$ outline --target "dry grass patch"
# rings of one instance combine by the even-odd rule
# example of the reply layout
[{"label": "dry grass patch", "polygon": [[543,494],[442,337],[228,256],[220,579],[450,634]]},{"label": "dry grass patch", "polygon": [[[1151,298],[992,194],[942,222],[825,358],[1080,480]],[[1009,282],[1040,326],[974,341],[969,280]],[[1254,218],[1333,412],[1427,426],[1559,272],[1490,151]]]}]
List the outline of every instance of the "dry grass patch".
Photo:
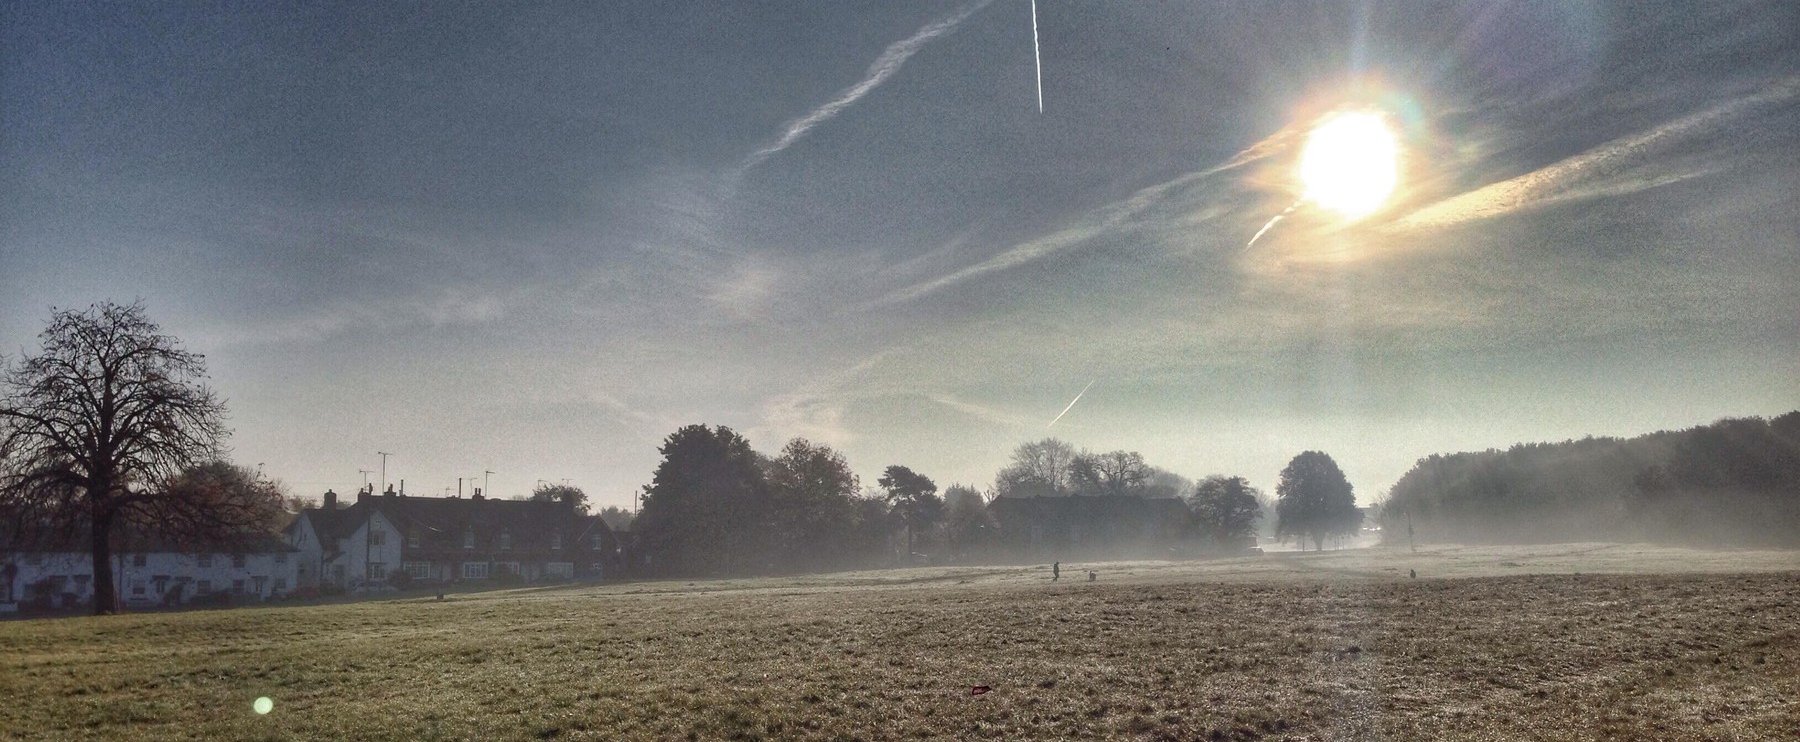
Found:
[{"label": "dry grass patch", "polygon": [[[1794,572],[1729,574],[1542,574],[1413,580],[1388,577],[1389,558],[1454,572],[1448,552],[1427,557],[1386,555],[1274,558],[1202,565],[1106,565],[1101,582],[1050,583],[1032,569],[918,570],[782,580],[641,584],[611,588],[500,593],[454,599],[5,623],[0,634],[0,734],[18,738],[815,739],[993,738],[1294,739],[1785,739],[1800,727],[1800,584]],[[1549,553],[1485,555],[1490,574],[1505,574],[1498,561],[1553,560]],[[250,712],[259,695],[276,701],[267,717]]]}]

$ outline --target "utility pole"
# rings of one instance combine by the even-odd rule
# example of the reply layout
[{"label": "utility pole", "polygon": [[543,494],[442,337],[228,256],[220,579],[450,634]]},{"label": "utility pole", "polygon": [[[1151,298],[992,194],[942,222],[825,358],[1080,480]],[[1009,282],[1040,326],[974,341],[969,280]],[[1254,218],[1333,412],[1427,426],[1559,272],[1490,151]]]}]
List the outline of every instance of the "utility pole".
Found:
[{"label": "utility pole", "polygon": [[363,488],[367,489],[368,480],[370,474],[374,473],[374,470],[360,469],[358,470],[362,477],[363,481],[362,484]]},{"label": "utility pole", "polygon": [[483,482],[484,480],[483,490],[484,494],[489,497],[493,497],[489,487],[489,481],[488,477],[497,472],[489,470],[484,470]]},{"label": "utility pole", "polygon": [[384,452],[378,451],[377,453],[382,457],[381,470],[381,486],[383,492],[386,488],[386,474],[387,458],[392,454],[388,452]]}]

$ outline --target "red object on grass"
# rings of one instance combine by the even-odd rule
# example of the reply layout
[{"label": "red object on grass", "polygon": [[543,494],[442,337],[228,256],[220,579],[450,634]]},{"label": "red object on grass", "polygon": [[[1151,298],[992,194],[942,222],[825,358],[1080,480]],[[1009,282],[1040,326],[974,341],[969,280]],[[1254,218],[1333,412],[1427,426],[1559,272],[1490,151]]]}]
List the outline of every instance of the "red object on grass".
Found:
[{"label": "red object on grass", "polygon": [[986,685],[977,685],[971,687],[970,695],[981,695],[990,692],[992,688]]}]

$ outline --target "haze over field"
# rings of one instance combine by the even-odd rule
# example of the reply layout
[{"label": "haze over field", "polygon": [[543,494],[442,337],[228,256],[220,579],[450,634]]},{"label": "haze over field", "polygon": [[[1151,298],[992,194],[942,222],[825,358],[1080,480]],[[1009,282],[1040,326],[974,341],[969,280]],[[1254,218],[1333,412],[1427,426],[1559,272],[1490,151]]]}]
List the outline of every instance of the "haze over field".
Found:
[{"label": "haze over field", "polygon": [[0,728],[25,730],[25,739],[95,736],[152,739],[299,737],[622,739],[834,739],[846,736],[1035,739],[1436,739],[1781,739],[1800,722],[1800,646],[1794,628],[1800,605],[1793,552],[1705,552],[1636,546],[1585,544],[1323,553],[1195,562],[1104,564],[1099,582],[1050,583],[1044,568],[934,568],[730,581],[668,582],[456,595],[443,602],[427,599],[0,624],[0,685],[14,701],[0,706]]},{"label": "haze over field", "polygon": [[[51,307],[141,297],[163,327],[202,354],[230,407],[235,460],[260,463],[303,493],[353,490],[390,450],[389,478],[427,495],[488,470],[501,496],[569,477],[603,505],[624,505],[657,464],[659,440],[685,423],[729,424],[766,452],[799,435],[839,448],[866,482],[897,461],[943,482],[989,483],[1015,444],[1052,434],[1097,451],[1128,449],[1184,475],[1243,474],[1265,489],[1297,451],[1330,451],[1366,503],[1428,453],[1685,427],[1730,415],[1773,415],[1800,407],[1800,6],[1783,0],[1436,4],[1039,3],[1044,113],[1038,113],[1029,4],[1009,1],[782,5],[611,3],[599,7],[178,5],[0,4],[0,354],[33,347]],[[1353,224],[1301,207],[1244,245],[1296,201],[1295,162],[1307,123],[1345,103],[1375,107],[1397,127],[1399,186],[1381,210]]]}]

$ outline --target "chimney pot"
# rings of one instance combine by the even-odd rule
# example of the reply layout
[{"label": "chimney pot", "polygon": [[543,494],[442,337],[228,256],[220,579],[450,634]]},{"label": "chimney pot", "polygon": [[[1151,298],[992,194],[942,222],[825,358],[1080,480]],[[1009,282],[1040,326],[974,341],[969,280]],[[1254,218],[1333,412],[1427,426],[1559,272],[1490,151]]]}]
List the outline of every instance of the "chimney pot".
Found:
[{"label": "chimney pot", "polygon": [[323,496],[323,509],[330,511],[336,510],[337,494],[329,488]]}]

